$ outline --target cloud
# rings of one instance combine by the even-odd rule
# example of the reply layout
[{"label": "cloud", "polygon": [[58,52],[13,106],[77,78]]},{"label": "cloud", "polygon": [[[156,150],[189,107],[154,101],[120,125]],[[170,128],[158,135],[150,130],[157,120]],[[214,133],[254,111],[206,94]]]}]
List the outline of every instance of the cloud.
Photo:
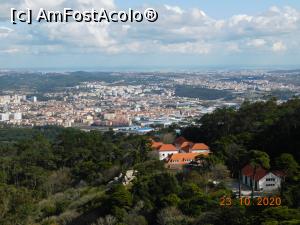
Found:
[{"label": "cloud", "polygon": [[227,50],[230,52],[241,52],[240,46],[236,43],[228,43],[227,46]]},{"label": "cloud", "polygon": [[230,27],[236,26],[242,24],[242,23],[247,24],[247,23],[249,24],[253,19],[253,17],[252,16],[244,15],[235,15],[230,18],[228,23]]},{"label": "cloud", "polygon": [[6,21],[8,20],[10,15],[10,11],[12,7],[16,7],[20,6],[21,2],[21,0],[13,0],[5,2],[0,1],[0,22],[2,21]]},{"label": "cloud", "polygon": [[194,20],[195,18],[196,20],[201,19],[207,16],[205,12],[199,9],[195,8],[194,7],[191,11],[191,14]]},{"label": "cloud", "polygon": [[247,46],[259,48],[260,47],[265,46],[266,42],[264,39],[252,39],[254,40],[250,40],[247,44]]},{"label": "cloud", "polygon": [[286,45],[281,41],[279,41],[274,43],[273,42],[272,50],[275,52],[282,52],[287,50],[287,49]]},{"label": "cloud", "polygon": [[80,9],[84,8],[85,9],[95,8],[95,9],[104,7],[103,8],[107,9],[107,10],[116,8],[116,4],[115,6],[114,0],[79,0],[75,0],[75,2],[77,1],[77,3],[80,7]]},{"label": "cloud", "polygon": [[0,49],[0,55],[1,53],[10,54],[14,54],[20,52],[20,49],[16,48],[10,48],[8,49]]},{"label": "cloud", "polygon": [[46,8],[44,9],[50,10],[61,9],[65,7],[70,7],[78,10],[96,8],[102,8],[111,9],[115,8],[115,5],[114,0],[71,0],[73,1],[67,0],[54,0],[56,1],[48,0],[49,1],[41,0],[22,0],[21,3],[21,8],[26,8],[28,7],[34,10],[41,8]]},{"label": "cloud", "polygon": [[40,8],[49,9],[47,10],[57,9],[58,7],[62,7],[62,4],[66,2],[65,0],[46,1],[44,0],[24,0],[20,8],[29,8],[33,10],[35,10]]},{"label": "cloud", "polygon": [[276,6],[271,6],[269,10],[272,12],[276,13],[280,13],[280,9]]},{"label": "cloud", "polygon": [[54,24],[48,23],[50,24],[42,24],[43,30],[47,35],[47,36],[51,41],[63,43],[66,45],[76,46],[82,48],[88,47],[101,48],[105,48],[110,46],[114,44],[115,42],[111,37],[107,27],[110,25],[106,24],[88,23],[89,24],[79,23],[58,24],[52,23]]},{"label": "cloud", "polygon": [[172,12],[175,13],[179,14],[183,14],[184,12],[179,6],[175,6],[165,5],[164,6],[167,10]]},{"label": "cloud", "polygon": [[4,2],[0,1],[0,21],[5,21],[9,20],[11,7],[12,8],[21,9],[31,8],[35,12],[41,8],[43,8],[47,10],[60,10],[66,7],[71,8],[78,10],[88,9],[95,8],[95,9],[100,8],[112,9],[116,8],[114,0],[5,0],[8,2]]},{"label": "cloud", "polygon": [[[101,23],[102,24],[90,23],[78,23],[72,22],[67,24],[57,23],[43,23],[23,26],[19,25],[15,26],[17,33],[14,35],[10,35],[10,41],[6,41],[6,43],[0,44],[0,47],[8,44],[13,45],[23,46],[23,50],[36,54],[46,52],[52,53],[64,51],[78,51],[78,47],[83,52],[90,48],[98,51],[109,52],[112,46],[115,42],[111,36],[109,30],[109,24]],[[65,7],[70,7],[76,10],[81,10],[95,8],[95,9],[99,8],[114,9],[115,5],[114,0],[57,0],[53,1],[37,0],[13,0],[8,4],[0,3],[0,9],[4,7],[7,12],[10,12],[10,6],[19,9],[31,8],[36,14],[40,8],[44,8],[47,10],[59,10]],[[0,37],[7,37],[12,31],[12,29],[4,27],[0,27]],[[33,37],[32,40],[28,41],[28,37]],[[17,53],[21,51],[9,51]],[[57,47],[58,43],[61,47]],[[6,51],[7,50],[3,50],[2,53]],[[8,15],[6,15],[8,20]]]},{"label": "cloud", "polygon": [[13,29],[6,27],[0,27],[0,38],[3,38],[8,36],[9,34],[9,33],[13,32]]},{"label": "cloud", "polygon": [[[240,14],[221,19],[215,19],[199,8],[182,8],[180,6],[162,5],[156,8],[160,14],[157,23],[114,23],[110,24],[104,23],[71,23],[65,24],[45,23],[35,24],[31,26],[14,26],[6,24],[0,26],[0,49],[13,49],[17,46],[23,51],[34,52],[34,54],[43,54],[47,52],[52,54],[64,52],[80,54],[94,52],[106,54],[129,53],[137,54],[150,52],[157,53],[169,53],[192,54],[200,55],[226,53],[235,54],[241,52],[246,52],[264,51],[268,53],[300,49],[300,12],[294,8],[286,7],[281,8],[274,6],[264,12],[254,15]],[[0,14],[6,7],[27,7],[38,8],[42,7],[56,10],[66,6],[74,9],[101,8],[114,9],[118,8],[114,0],[59,0],[55,1],[33,0],[12,0],[8,3],[0,3]]]},{"label": "cloud", "polygon": [[173,44],[161,45],[160,48],[163,52],[172,53],[193,54],[207,54],[211,51],[211,47],[209,44],[201,42],[191,43],[193,42],[187,42],[185,43],[179,43]]}]

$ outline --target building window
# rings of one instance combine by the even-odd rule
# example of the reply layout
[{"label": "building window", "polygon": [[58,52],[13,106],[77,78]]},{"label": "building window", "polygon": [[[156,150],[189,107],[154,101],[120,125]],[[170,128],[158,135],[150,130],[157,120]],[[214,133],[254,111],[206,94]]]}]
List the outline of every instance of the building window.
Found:
[{"label": "building window", "polygon": [[275,181],[275,178],[266,178],[266,181]]}]

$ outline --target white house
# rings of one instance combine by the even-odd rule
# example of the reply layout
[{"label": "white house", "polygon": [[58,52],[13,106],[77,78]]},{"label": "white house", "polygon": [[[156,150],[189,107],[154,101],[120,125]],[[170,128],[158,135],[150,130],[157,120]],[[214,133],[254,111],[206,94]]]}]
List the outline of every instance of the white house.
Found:
[{"label": "white house", "polygon": [[172,144],[163,144],[158,148],[159,158],[160,160],[164,160],[165,159],[169,156],[173,154],[175,154],[179,152],[179,150]]},{"label": "white house", "polygon": [[252,187],[253,182],[254,183],[254,187],[256,191],[272,191],[277,190],[279,189],[284,178],[284,173],[280,171],[269,171],[261,167],[257,168],[255,173],[254,180],[253,177],[254,169],[252,166],[248,164],[242,170],[242,183],[250,187]]}]

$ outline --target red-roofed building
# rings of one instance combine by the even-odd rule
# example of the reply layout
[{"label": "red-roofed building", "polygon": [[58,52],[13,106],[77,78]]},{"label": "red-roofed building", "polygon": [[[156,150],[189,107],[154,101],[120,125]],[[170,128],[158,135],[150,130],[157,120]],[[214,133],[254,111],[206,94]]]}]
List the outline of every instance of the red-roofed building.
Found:
[{"label": "red-roofed building", "polygon": [[190,142],[183,142],[180,146],[180,151],[183,153],[189,153],[190,151],[191,145],[192,147],[194,143]]},{"label": "red-roofed building", "polygon": [[159,158],[160,160],[164,160],[165,159],[170,155],[175,154],[179,152],[177,148],[172,144],[163,144],[158,148]]},{"label": "red-roofed building", "polygon": [[202,143],[195,143],[190,150],[190,152],[195,153],[210,153],[210,149],[209,148],[206,144]]},{"label": "red-roofed building", "polygon": [[164,160],[168,158],[172,155],[174,154],[183,153],[181,154],[194,153],[200,154],[206,156],[207,156],[211,153],[208,146],[206,144],[202,143],[195,143],[187,141],[184,137],[179,137],[175,140],[174,144],[165,144],[162,142],[157,142],[152,139],[151,140],[151,146],[153,150],[157,151],[160,160]]},{"label": "red-roofed building", "polygon": [[167,167],[170,169],[182,169],[183,165],[185,165],[190,163],[200,154],[196,153],[176,153],[178,154],[173,154],[169,156],[166,160],[167,160]]},{"label": "red-roofed building", "polygon": [[255,174],[254,173],[254,168],[249,164],[242,169],[242,183],[250,187],[252,187],[253,182],[255,190],[260,191],[271,191],[279,189],[281,185],[281,183],[285,176],[283,172],[279,171],[269,171],[261,167],[257,167]]}]

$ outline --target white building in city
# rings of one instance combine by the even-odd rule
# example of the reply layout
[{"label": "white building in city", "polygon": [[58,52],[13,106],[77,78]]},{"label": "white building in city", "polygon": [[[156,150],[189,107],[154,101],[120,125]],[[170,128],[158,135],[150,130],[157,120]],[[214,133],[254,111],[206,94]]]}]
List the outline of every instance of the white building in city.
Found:
[{"label": "white building in city", "polygon": [[17,113],[13,113],[13,119],[16,120],[22,120],[22,113],[16,112]]},{"label": "white building in city", "polygon": [[0,121],[9,121],[9,113],[0,113]]}]

